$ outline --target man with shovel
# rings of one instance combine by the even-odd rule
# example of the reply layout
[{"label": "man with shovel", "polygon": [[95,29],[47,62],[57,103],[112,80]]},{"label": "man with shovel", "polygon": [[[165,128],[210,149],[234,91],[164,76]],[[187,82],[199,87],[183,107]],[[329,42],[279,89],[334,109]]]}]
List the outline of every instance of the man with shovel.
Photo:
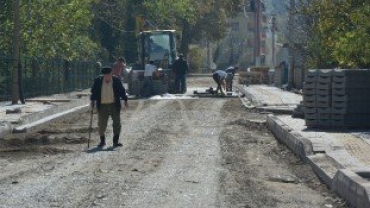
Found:
[{"label": "man with shovel", "polygon": [[120,80],[117,76],[112,76],[112,67],[103,67],[101,71],[101,75],[95,78],[93,85],[91,89],[91,96],[90,98],[92,107],[96,106],[98,113],[98,124],[100,139],[100,144],[97,146],[101,148],[106,145],[105,137],[105,133],[107,126],[109,115],[113,121],[113,147],[118,147],[123,145],[119,141],[119,137],[121,130],[121,122],[120,117],[121,103],[120,99],[123,98],[125,107],[128,107],[127,96],[124,88]]}]

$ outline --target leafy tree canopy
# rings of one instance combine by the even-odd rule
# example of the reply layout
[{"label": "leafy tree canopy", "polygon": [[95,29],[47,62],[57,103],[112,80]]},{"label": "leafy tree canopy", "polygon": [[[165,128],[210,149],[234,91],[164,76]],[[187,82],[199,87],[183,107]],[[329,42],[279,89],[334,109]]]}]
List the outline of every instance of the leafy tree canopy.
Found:
[{"label": "leafy tree canopy", "polygon": [[[89,37],[88,32],[92,20],[91,4],[98,0],[31,0],[27,1],[21,1],[22,4],[20,9],[21,23],[21,49],[26,50],[28,55],[49,57],[53,57],[57,55],[61,56],[66,59],[81,58],[87,58],[93,56],[98,47]],[[11,36],[13,24],[12,19],[12,15],[0,16],[0,23],[4,31],[4,35],[1,39],[2,51],[11,51],[12,40]],[[7,5],[6,9],[8,14],[13,14],[9,5],[12,1],[6,0],[5,4]]]},{"label": "leafy tree canopy", "polygon": [[314,20],[313,28],[314,30],[310,45],[310,49],[313,56],[319,57],[316,61],[316,65],[321,66],[325,65],[330,66],[335,65],[344,68],[370,68],[370,3],[365,0],[361,0],[355,1],[351,0],[331,1],[313,0],[311,4],[310,4],[302,10],[306,15],[310,15]]},{"label": "leafy tree canopy", "polygon": [[143,5],[143,11],[146,11],[147,16],[159,29],[176,29],[181,31],[182,35],[182,40],[180,48],[181,52],[185,54],[188,52],[190,43],[206,38],[211,40],[215,40],[224,37],[226,30],[226,19],[228,15],[237,14],[235,13],[241,9],[242,0],[185,0],[181,1],[161,0],[154,1],[144,0]]}]

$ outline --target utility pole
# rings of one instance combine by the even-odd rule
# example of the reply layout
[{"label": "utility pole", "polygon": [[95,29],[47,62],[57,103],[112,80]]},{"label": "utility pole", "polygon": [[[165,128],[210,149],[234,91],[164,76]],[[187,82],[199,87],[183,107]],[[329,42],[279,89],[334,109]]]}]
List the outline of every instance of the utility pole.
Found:
[{"label": "utility pole", "polygon": [[208,40],[206,41],[207,51],[207,71],[210,72],[211,70],[211,55],[210,44]]},{"label": "utility pole", "polygon": [[295,54],[294,43],[295,43],[294,39],[295,39],[293,35],[294,31],[294,22],[295,22],[294,18],[295,4],[295,0],[290,0],[288,26],[288,33],[289,53],[289,64],[288,83],[289,87],[294,87],[294,74],[295,68],[294,64],[295,60]]},{"label": "utility pole", "polygon": [[272,48],[271,63],[271,67],[269,68],[275,69],[276,63],[276,53],[275,44],[276,46],[275,39],[276,23],[276,18],[274,14],[271,19],[271,24],[272,40]]},{"label": "utility pole", "polygon": [[261,54],[261,32],[262,26],[261,28],[262,14],[262,9],[261,0],[252,0],[255,1],[255,4],[254,4],[256,8],[255,17],[255,27],[256,25],[255,34],[255,39],[256,43],[255,48],[255,65],[258,66],[261,64],[260,56]]},{"label": "utility pole", "polygon": [[19,82],[18,78],[19,62],[19,54],[20,34],[20,19],[19,14],[20,4],[20,0],[14,0],[13,4],[14,12],[14,18],[13,39],[13,67],[12,88],[12,104],[18,104],[19,98]]}]

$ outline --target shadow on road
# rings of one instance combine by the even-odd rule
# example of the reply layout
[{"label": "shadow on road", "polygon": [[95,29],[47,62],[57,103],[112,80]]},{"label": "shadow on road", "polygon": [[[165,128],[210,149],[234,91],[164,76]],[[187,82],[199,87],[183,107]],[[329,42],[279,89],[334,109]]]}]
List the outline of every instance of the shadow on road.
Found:
[{"label": "shadow on road", "polygon": [[112,145],[111,147],[105,148],[106,149],[99,147],[95,147],[91,149],[86,150],[85,152],[88,153],[94,153],[102,151],[114,151],[115,149]]}]

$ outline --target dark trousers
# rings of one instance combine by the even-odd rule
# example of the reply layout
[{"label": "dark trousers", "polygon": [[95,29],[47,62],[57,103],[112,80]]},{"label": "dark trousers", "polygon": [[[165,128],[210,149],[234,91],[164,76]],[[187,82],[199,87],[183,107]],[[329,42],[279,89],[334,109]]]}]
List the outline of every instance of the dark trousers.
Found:
[{"label": "dark trousers", "polygon": [[151,76],[146,76],[148,77],[144,77],[143,91],[142,95],[146,97],[148,97],[152,95],[153,93],[153,81]]},{"label": "dark trousers", "polygon": [[111,117],[113,122],[113,134],[115,135],[119,135],[121,131],[121,124],[120,115],[120,111],[113,103],[111,104],[101,104],[101,105],[98,111],[98,121],[99,135],[101,136],[105,136],[105,134],[109,117]]},{"label": "dark trousers", "polygon": [[213,79],[216,83],[217,85],[216,92],[217,94],[220,89],[221,93],[223,93],[222,87],[221,85],[222,81],[220,77],[221,76],[217,74],[213,74]]},{"label": "dark trousers", "polygon": [[186,93],[187,89],[186,80],[186,75],[176,75],[175,82],[176,93]]}]

